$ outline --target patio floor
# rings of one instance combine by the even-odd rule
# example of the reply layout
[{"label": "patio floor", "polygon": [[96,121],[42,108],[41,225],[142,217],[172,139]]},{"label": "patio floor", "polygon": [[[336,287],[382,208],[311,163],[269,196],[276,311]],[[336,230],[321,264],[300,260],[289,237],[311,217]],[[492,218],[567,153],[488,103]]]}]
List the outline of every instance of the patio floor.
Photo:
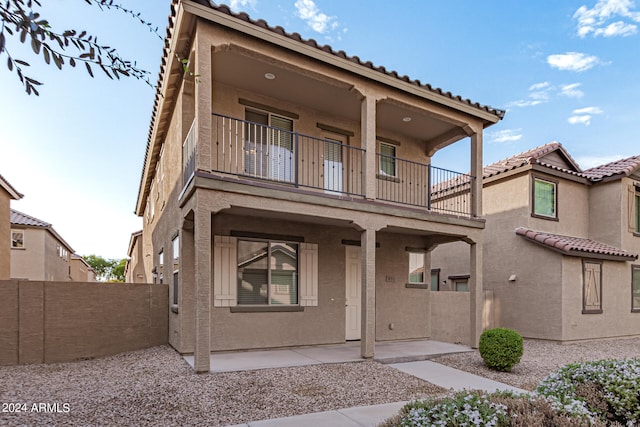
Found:
[{"label": "patio floor", "polygon": [[[285,367],[330,363],[354,362],[365,361],[360,355],[360,341],[352,341],[341,344],[295,347],[283,349],[275,349],[211,353],[210,358],[210,372],[226,372]],[[412,341],[394,341],[376,342],[374,360],[384,363],[396,363],[425,360],[442,355],[472,351],[470,347],[462,345],[445,343],[431,340],[414,340]],[[185,355],[184,359],[192,368],[194,365],[194,355]]]}]

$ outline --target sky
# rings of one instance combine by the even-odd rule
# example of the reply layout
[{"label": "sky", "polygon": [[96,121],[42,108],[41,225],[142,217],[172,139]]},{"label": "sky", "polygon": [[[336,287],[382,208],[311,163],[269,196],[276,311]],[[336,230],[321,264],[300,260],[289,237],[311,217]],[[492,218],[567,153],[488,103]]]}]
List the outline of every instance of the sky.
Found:
[{"label": "sky", "polygon": [[[490,163],[553,141],[559,141],[583,169],[640,153],[640,30],[640,6],[629,0],[543,0],[520,2],[509,0],[397,0],[229,0],[231,8],[316,41],[378,65],[476,102],[507,111],[504,120],[484,131],[484,164]],[[141,80],[129,79],[111,81],[97,70],[93,79],[83,69],[49,67],[15,38],[8,38],[6,47],[12,56],[31,63],[24,73],[42,82],[39,97],[26,95],[17,75],[6,68],[7,53],[0,53],[0,172],[25,198],[12,202],[12,208],[51,223],[79,255],[96,254],[109,258],[125,258],[131,233],[142,229],[142,220],[134,214],[155,93],[154,89]],[[152,85],[157,81],[163,43],[158,35],[117,9],[102,11],[79,0],[41,0],[43,8],[38,10],[54,29],[81,29],[97,36],[100,43],[115,47],[121,55],[149,72]],[[120,4],[136,11],[164,36],[171,0],[120,0]],[[433,158],[433,165],[462,172],[468,171],[468,148],[463,144],[453,144],[458,148],[444,149]]]}]

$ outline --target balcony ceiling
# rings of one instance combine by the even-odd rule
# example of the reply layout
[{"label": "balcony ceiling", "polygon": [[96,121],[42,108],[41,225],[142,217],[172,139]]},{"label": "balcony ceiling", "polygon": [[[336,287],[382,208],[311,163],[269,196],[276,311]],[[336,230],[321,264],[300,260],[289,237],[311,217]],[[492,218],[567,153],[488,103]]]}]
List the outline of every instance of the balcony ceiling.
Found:
[{"label": "balcony ceiling", "polygon": [[[361,96],[349,83],[326,77],[321,74],[277,62],[261,56],[254,57],[231,50],[214,52],[212,59],[213,79],[222,83],[256,93],[260,97],[273,98],[331,115],[339,116],[355,122],[359,122],[361,113]],[[457,126],[440,119],[432,113],[387,100],[381,100],[378,104],[377,115],[378,135],[389,138],[399,135],[426,142],[454,130]],[[271,80],[264,77],[269,72],[276,77]],[[404,121],[404,117],[411,117],[411,122]]]}]

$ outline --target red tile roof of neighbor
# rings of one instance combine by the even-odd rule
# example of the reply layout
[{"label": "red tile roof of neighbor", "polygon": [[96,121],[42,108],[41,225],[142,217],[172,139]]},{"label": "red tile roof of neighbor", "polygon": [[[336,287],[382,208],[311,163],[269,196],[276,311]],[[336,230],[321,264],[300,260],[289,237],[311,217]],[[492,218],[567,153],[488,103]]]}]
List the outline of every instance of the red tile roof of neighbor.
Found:
[{"label": "red tile roof of neighbor", "polygon": [[605,164],[586,170],[582,173],[592,180],[598,180],[616,175],[623,175],[627,176],[631,174],[640,167],[640,155],[637,155]]},{"label": "red tile roof of neighbor", "polygon": [[[555,141],[499,161],[484,167],[484,172],[483,176],[486,178],[506,172],[528,164],[538,164],[558,170],[580,176],[581,170],[578,165],[560,143]],[[562,168],[546,163],[541,160],[544,156],[555,151],[559,151],[559,154],[564,157],[573,168],[571,169]]]},{"label": "red tile roof of neighbor", "polygon": [[518,227],[515,231],[517,235],[521,236],[528,240],[566,255],[571,256],[601,258],[613,259],[622,261],[638,259],[638,255],[626,251],[622,249],[589,239],[555,234],[527,229],[523,227]]}]

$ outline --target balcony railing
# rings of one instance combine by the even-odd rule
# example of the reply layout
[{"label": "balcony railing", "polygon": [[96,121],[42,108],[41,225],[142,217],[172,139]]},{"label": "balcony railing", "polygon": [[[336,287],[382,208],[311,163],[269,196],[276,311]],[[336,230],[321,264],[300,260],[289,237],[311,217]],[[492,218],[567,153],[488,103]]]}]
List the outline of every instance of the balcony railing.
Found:
[{"label": "balcony railing", "polygon": [[213,140],[212,167],[213,171],[276,182],[293,186],[318,189],[330,194],[363,195],[363,170],[364,150],[330,140],[317,138],[265,125],[233,118],[213,113]]},{"label": "balcony railing", "polygon": [[[247,178],[268,181],[295,188],[299,187],[318,190],[326,194],[364,197],[364,172],[365,150],[328,139],[323,139],[253,122],[238,119],[214,113],[212,121],[212,171]],[[420,163],[377,153],[376,199],[406,205],[422,207],[432,211],[471,216],[470,189],[474,177]],[[185,177],[193,172],[194,164],[192,160],[194,151],[193,139],[191,130],[184,143],[185,157],[184,171]]]}]

